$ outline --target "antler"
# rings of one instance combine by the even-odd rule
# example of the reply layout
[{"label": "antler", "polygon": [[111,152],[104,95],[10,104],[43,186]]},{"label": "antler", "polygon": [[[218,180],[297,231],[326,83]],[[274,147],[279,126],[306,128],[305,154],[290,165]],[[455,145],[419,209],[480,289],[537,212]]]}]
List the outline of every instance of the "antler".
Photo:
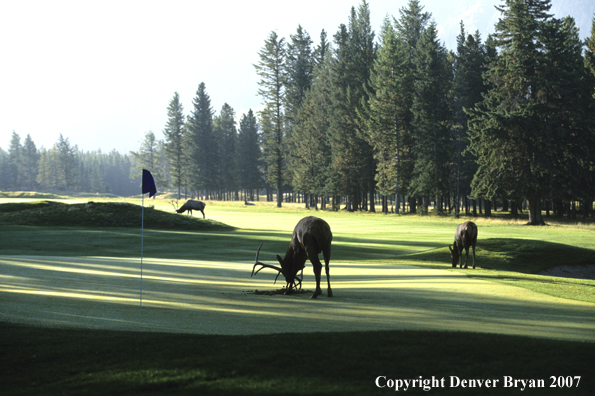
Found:
[{"label": "antler", "polygon": [[[257,250],[255,261],[252,272],[251,277],[258,273],[259,272],[264,268],[270,268],[275,270],[278,271],[278,272],[275,278],[274,284],[276,284],[276,282],[279,276],[283,271],[281,267],[263,263],[258,261],[259,255],[260,250],[263,244],[262,242]],[[299,284],[299,288],[301,291],[301,286],[302,280],[296,276],[294,278]],[[255,271],[257,265],[258,265],[262,266],[257,270]],[[295,287],[297,288],[297,284],[294,282]]]},{"label": "antler", "polygon": [[[251,277],[258,273],[258,272],[264,268],[270,268],[274,269],[278,271],[277,277],[275,279],[275,283],[277,278],[282,272],[282,268],[268,264],[262,263],[258,261],[259,256],[259,252],[263,244],[262,242],[257,250],[255,261],[252,272]],[[256,266],[261,264],[261,268],[259,268],[255,273]]]}]

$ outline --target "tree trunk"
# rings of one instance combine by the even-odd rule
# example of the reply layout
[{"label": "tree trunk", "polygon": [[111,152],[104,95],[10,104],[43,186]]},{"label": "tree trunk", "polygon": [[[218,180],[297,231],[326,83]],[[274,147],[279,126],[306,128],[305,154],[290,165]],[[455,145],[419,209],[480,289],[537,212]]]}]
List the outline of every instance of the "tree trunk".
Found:
[{"label": "tree trunk", "polygon": [[417,198],[409,196],[411,197],[408,197],[409,203],[410,213],[417,213],[417,204],[416,199]]},{"label": "tree trunk", "polygon": [[485,217],[491,217],[492,204],[491,200],[487,199],[485,201]]},{"label": "tree trunk", "polygon": [[545,225],[545,222],[543,220],[541,212],[541,200],[537,198],[532,198],[534,199],[529,199],[529,221],[526,225]]},{"label": "tree trunk", "polygon": [[422,214],[424,215],[428,215],[429,202],[429,198],[428,196],[424,196],[423,198],[422,196]]}]

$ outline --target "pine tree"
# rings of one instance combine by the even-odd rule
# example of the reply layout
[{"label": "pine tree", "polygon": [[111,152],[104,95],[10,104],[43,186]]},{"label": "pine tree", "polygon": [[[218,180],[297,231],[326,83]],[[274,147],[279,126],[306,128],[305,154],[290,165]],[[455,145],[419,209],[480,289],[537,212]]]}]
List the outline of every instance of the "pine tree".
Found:
[{"label": "pine tree", "polygon": [[357,10],[352,7],[349,19],[349,27],[340,24],[339,31],[334,35],[335,46],[333,60],[331,64],[333,116],[330,126],[330,138],[333,155],[333,165],[339,177],[338,184],[334,188],[347,195],[347,210],[366,209],[369,195],[370,211],[374,211],[374,193],[375,189],[374,176],[376,168],[372,148],[367,140],[364,109],[372,90],[369,84],[370,74],[376,55],[376,48],[374,42],[374,33],[371,28],[369,6],[364,0]]},{"label": "pine tree", "polygon": [[165,140],[165,144],[166,154],[169,161],[170,171],[172,179],[172,184],[178,189],[178,200],[181,196],[181,188],[184,183],[186,175],[186,169],[188,166],[186,159],[184,147],[184,141],[185,127],[183,109],[178,92],[175,92],[168,106],[168,121],[163,132]]},{"label": "pine tree", "polygon": [[260,78],[258,94],[263,98],[264,108],[260,114],[263,143],[264,157],[266,164],[266,180],[277,189],[277,207],[282,207],[283,187],[287,179],[287,144],[284,125],[285,121],[285,111],[284,107],[285,97],[284,88],[286,84],[285,65],[286,52],[284,38],[279,39],[275,31],[271,32],[259,54],[260,60],[258,64],[254,65]]},{"label": "pine tree", "polygon": [[237,154],[236,150],[237,138],[237,131],[235,119],[235,112],[231,106],[226,103],[222,107],[220,114],[214,118],[214,133],[218,142],[218,183],[221,190],[226,190],[229,192],[237,192]]},{"label": "pine tree", "polygon": [[[297,119],[297,115],[307,92],[311,87],[313,76],[312,41],[308,33],[299,25],[295,35],[290,35],[290,41],[288,41],[285,62],[285,69],[287,77],[285,84],[285,112],[286,116],[285,120],[289,131],[292,131]],[[290,136],[291,132],[287,134]]]},{"label": "pine tree", "polygon": [[538,94],[543,110],[539,112],[541,123],[553,140],[551,157],[554,161],[561,158],[552,174],[552,188],[547,196],[568,202],[578,200],[590,202],[595,194],[595,154],[592,149],[595,145],[595,111],[589,75],[585,68],[582,53],[583,44],[573,18],[567,17],[563,19],[553,18],[545,23],[543,39],[545,50],[545,62],[541,67],[540,78],[544,81]]},{"label": "pine tree", "polygon": [[[377,167],[376,179],[378,191],[385,196],[396,194],[396,212],[399,213],[399,197],[402,190],[402,179],[399,178],[401,165],[400,159],[401,151],[400,144],[403,140],[403,127],[400,121],[405,118],[405,113],[409,111],[404,105],[403,93],[401,86],[405,72],[406,58],[404,52],[403,41],[398,39],[396,32],[388,18],[386,18],[380,34],[381,44],[370,80],[372,89],[375,94],[371,96],[366,111],[366,116],[368,139],[374,150]],[[385,203],[383,210],[387,213],[388,207]]]},{"label": "pine tree", "polygon": [[262,175],[260,169],[261,154],[259,142],[258,123],[251,108],[247,114],[243,115],[240,121],[238,136],[237,156],[238,160],[238,186],[246,191],[250,200],[254,200],[253,191],[262,187]]},{"label": "pine tree", "polygon": [[22,179],[21,183],[24,188],[30,190],[35,190],[36,184],[36,178],[38,170],[39,154],[35,144],[29,134],[28,134],[23,144],[21,152],[21,160],[20,162],[22,171],[21,175]]},{"label": "pine tree", "polygon": [[[457,50],[453,68],[454,74],[452,92],[452,102],[454,122],[452,130],[453,151],[454,155],[452,160],[455,165],[454,169],[455,187],[455,217],[459,216],[459,204],[462,197],[471,196],[471,181],[477,170],[476,160],[470,152],[463,155],[468,145],[468,123],[469,117],[464,110],[472,108],[482,100],[482,96],[487,90],[487,86],[483,84],[482,74],[486,71],[485,67],[487,54],[486,47],[481,43],[481,39],[478,31],[473,35],[466,33],[462,20],[460,33],[457,37]],[[486,216],[491,212],[486,206]],[[489,199],[485,203],[489,206]]]},{"label": "pine tree", "polygon": [[440,197],[448,192],[449,127],[451,116],[448,100],[448,94],[450,87],[449,65],[445,48],[439,43],[435,24],[431,23],[419,40],[417,46],[417,54],[414,63],[416,67],[416,80],[414,86],[414,91],[412,112],[414,116],[413,125],[415,132],[415,144],[414,148],[416,155],[413,184],[414,188],[413,193],[424,198],[424,211],[426,213],[430,195],[434,197],[436,205],[439,209]]},{"label": "pine tree", "polygon": [[8,189],[8,155],[0,146],[0,190],[4,190]]},{"label": "pine tree", "polygon": [[75,182],[77,178],[77,150],[76,146],[71,146],[68,138],[64,138],[62,134],[60,134],[58,142],[54,145],[57,176],[57,187],[61,190],[72,191],[75,186]]},{"label": "pine tree", "polygon": [[492,198],[500,187],[509,197],[529,199],[529,224],[543,224],[541,213],[541,200],[551,191],[556,164],[563,159],[556,156],[556,140],[546,122],[548,109],[547,100],[548,83],[543,74],[548,62],[544,39],[546,23],[551,17],[548,12],[551,6],[549,0],[507,0],[503,6],[497,8],[503,14],[496,26],[495,43],[500,50],[499,56],[491,65],[485,76],[491,87],[480,106],[470,111],[470,150],[478,159],[478,170],[473,180],[472,187],[475,195]]},{"label": "pine tree", "polygon": [[400,177],[403,183],[402,194],[409,196],[409,207],[411,212],[416,213],[416,198],[414,194],[415,187],[412,185],[414,165],[416,161],[414,148],[415,144],[413,122],[414,117],[412,112],[414,87],[416,76],[415,58],[417,53],[417,43],[425,30],[431,18],[431,14],[425,11],[418,0],[410,0],[407,5],[399,10],[400,18],[394,20],[397,37],[403,44],[403,53],[406,59],[402,69],[401,84],[402,106],[404,110],[399,120],[399,124],[402,131],[400,145],[401,154],[399,163]]},{"label": "pine tree", "polygon": [[[331,157],[330,148],[328,140],[329,121],[332,112],[330,86],[330,54],[326,52],[326,59],[315,66],[312,88],[307,91],[298,115],[295,129],[292,135],[292,158],[293,184],[296,189],[303,191],[307,194],[306,205],[307,209],[312,205],[317,208],[317,195],[322,194],[327,190],[328,185],[327,180],[330,171]],[[320,48],[325,46],[323,35]],[[323,197],[321,204],[324,208],[326,203]]]},{"label": "pine tree", "polygon": [[329,55],[330,48],[330,44],[327,39],[327,32],[323,29],[320,35],[320,43],[315,49],[312,56],[313,62],[313,68],[320,66],[325,63]]},{"label": "pine tree", "polygon": [[188,180],[191,187],[196,190],[205,190],[206,196],[216,188],[216,159],[217,147],[215,138],[213,134],[213,112],[209,95],[207,94],[204,82],[200,83],[193,101],[194,109],[187,121],[186,127],[188,135],[187,142],[188,146]]},{"label": "pine tree", "polygon": [[42,149],[40,153],[39,169],[36,180],[39,186],[45,191],[54,191],[59,188],[57,162],[57,155],[55,145],[49,150]]},{"label": "pine tree", "polygon": [[[595,79],[595,15],[592,20],[591,35],[586,42],[587,47],[584,54],[584,61],[585,67]],[[593,98],[595,98],[595,86],[592,82],[592,88]],[[592,81],[593,83],[593,79],[589,79]]]},{"label": "pine tree", "polygon": [[22,176],[21,175],[21,156],[22,148],[20,142],[20,137],[14,130],[11,136],[10,145],[8,151],[8,159],[6,168],[7,174],[8,184],[8,188],[15,190],[20,188]]},{"label": "pine tree", "polygon": [[164,172],[161,165],[161,160],[160,141],[157,140],[153,132],[149,130],[145,135],[138,152],[130,152],[136,163],[136,167],[133,167],[132,174],[133,179],[139,175],[142,175],[142,169],[148,169],[152,174],[156,184],[162,188],[167,187],[167,183]]},{"label": "pine tree", "polygon": [[377,54],[377,47],[375,43],[375,34],[371,26],[369,4],[363,0],[355,14],[352,12],[349,23],[351,52],[354,57],[355,79],[352,92],[356,101],[354,111],[357,117],[356,140],[361,147],[363,171],[360,183],[362,190],[363,198],[362,209],[375,213],[375,185],[376,163],[372,146],[368,143],[365,122],[366,115],[364,109],[367,105],[370,95],[374,94],[370,81],[370,77]]}]

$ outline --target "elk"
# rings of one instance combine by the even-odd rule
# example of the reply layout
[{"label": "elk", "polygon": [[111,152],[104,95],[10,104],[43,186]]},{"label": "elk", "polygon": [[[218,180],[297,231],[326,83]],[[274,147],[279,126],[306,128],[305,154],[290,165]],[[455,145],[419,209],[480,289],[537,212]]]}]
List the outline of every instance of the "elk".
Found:
[{"label": "elk", "polygon": [[472,246],[473,260],[473,269],[475,269],[475,248],[477,240],[478,230],[476,224],[471,221],[460,224],[457,228],[455,234],[455,238],[452,249],[449,244],[449,248],[451,255],[452,265],[455,269],[460,262],[460,268],[463,268],[462,263],[462,252],[464,248],[466,252],[464,269],[468,268],[467,262],[469,253],[469,247]]},{"label": "elk", "polygon": [[[327,292],[328,297],[332,297],[332,290],[330,285],[329,270],[329,266],[332,237],[330,227],[326,221],[312,216],[308,216],[300,220],[293,231],[292,238],[284,258],[277,255],[277,259],[281,266],[279,267],[259,262],[258,259],[261,244],[257,251],[256,257],[251,276],[253,276],[264,268],[270,268],[278,271],[275,282],[280,274],[283,274],[286,281],[286,289],[285,294],[291,294],[293,289],[297,289],[298,282],[301,290],[301,280],[297,275],[305,266],[306,259],[309,259],[312,264],[316,280],[316,289],[311,298],[315,298],[322,293],[320,286],[321,273],[322,265],[317,255],[322,251],[323,256],[325,263],[325,270],[328,287]],[[257,265],[262,266],[255,272]]]},{"label": "elk", "polygon": [[192,210],[196,210],[200,211],[203,215],[203,219],[205,218],[204,209],[206,205],[203,202],[194,200],[187,200],[182,207],[176,210],[177,213],[183,213],[187,210],[190,215],[192,215]]}]

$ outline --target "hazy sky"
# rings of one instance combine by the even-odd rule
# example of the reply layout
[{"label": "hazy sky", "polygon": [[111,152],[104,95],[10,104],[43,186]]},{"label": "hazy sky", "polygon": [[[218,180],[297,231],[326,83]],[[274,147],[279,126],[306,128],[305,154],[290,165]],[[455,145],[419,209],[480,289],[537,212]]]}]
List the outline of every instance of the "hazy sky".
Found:
[{"label": "hazy sky", "polygon": [[[225,102],[231,105],[239,115],[261,107],[261,99],[256,95],[258,78],[253,67],[266,37],[273,30],[286,39],[301,25],[318,45],[320,30],[326,29],[330,41],[341,23],[347,24],[351,7],[360,5],[360,0],[303,0],[296,2],[274,0],[202,1],[134,1],[128,0],[106,1],[62,1],[54,0],[32,1],[0,0],[0,146],[7,151],[12,131],[16,131],[23,140],[29,133],[38,147],[51,148],[61,134],[84,151],[116,149],[122,153],[137,149],[146,132],[153,131],[160,140],[167,118],[167,107],[175,91],[179,92],[184,108],[184,115],[189,115],[199,82],[204,82],[214,110],[218,113]],[[441,39],[449,49],[453,50],[461,19],[471,33],[479,29],[483,39],[491,32],[500,14],[493,8],[501,0],[420,0],[425,10],[432,13]],[[589,35],[595,4],[593,0],[552,0],[553,12],[558,17],[569,15],[575,17],[583,39]],[[378,33],[386,15],[399,17],[399,9],[406,6],[408,0],[369,0],[373,29]]]}]

